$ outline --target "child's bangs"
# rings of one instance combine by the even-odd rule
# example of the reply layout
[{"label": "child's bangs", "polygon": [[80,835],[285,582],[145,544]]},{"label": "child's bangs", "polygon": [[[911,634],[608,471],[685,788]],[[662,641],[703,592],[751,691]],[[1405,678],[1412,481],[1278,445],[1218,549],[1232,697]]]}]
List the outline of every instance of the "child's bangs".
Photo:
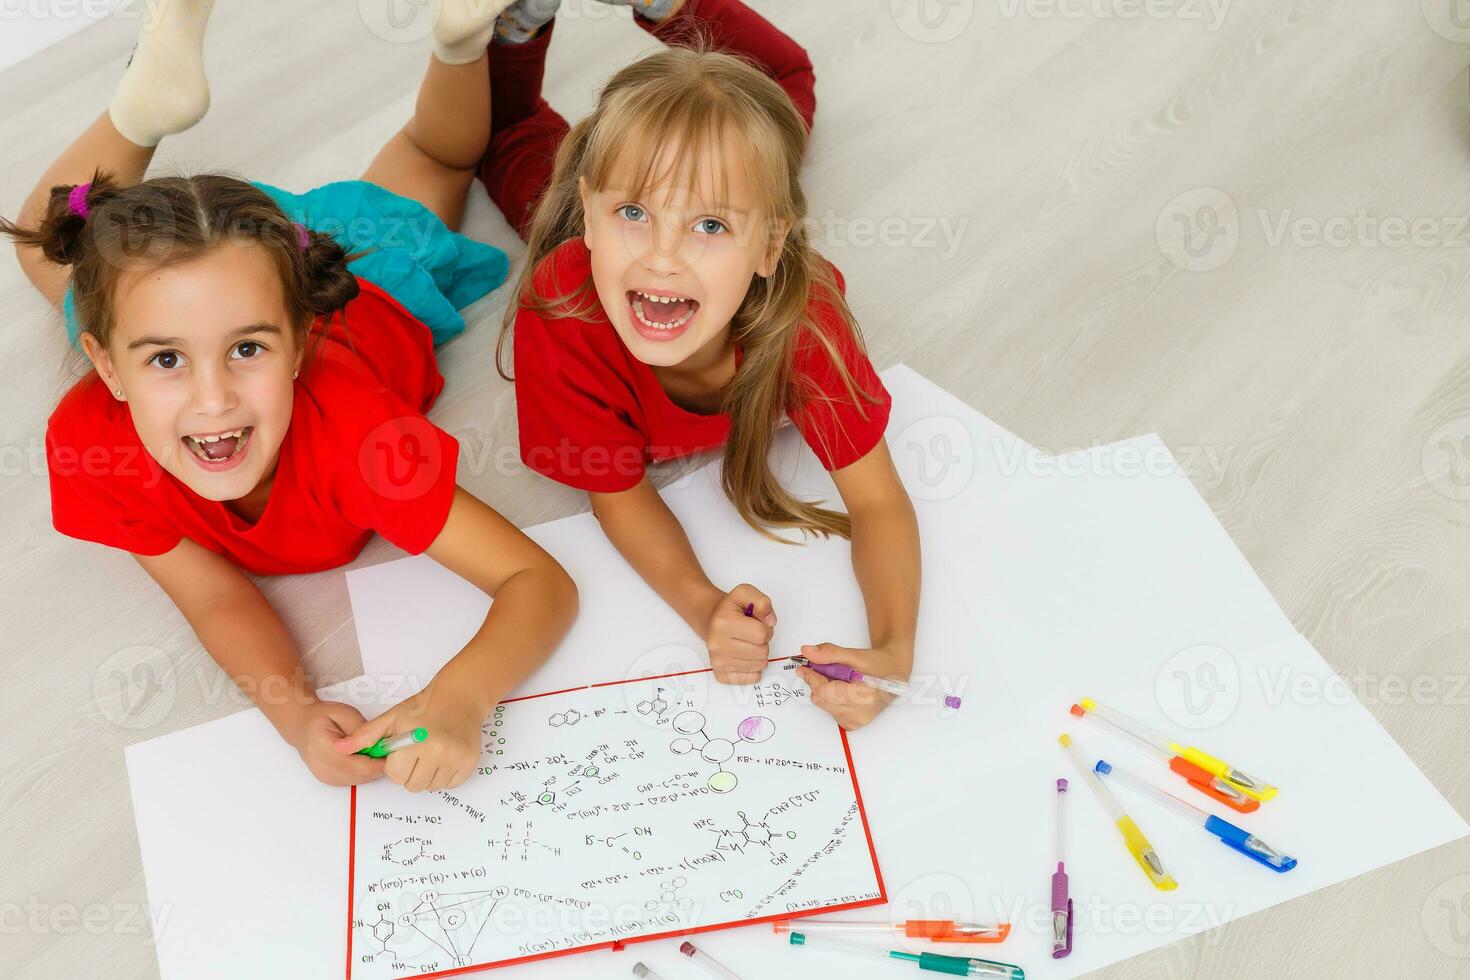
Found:
[{"label": "child's bangs", "polygon": [[[664,99],[642,97],[643,93],[630,92],[602,116],[589,158],[586,177],[591,190],[617,189],[643,200],[653,191],[668,189],[687,191],[706,202],[771,211],[786,210],[779,166],[770,165],[777,156],[769,134],[762,140],[759,123],[747,118],[726,98],[686,92]],[[755,200],[739,202],[732,199],[732,184],[744,176]]]}]

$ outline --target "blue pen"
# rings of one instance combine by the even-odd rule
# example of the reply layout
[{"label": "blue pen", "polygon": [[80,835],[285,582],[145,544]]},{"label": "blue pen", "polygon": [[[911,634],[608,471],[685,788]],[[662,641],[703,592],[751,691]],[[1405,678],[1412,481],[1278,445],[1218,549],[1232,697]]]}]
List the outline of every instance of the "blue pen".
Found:
[{"label": "blue pen", "polygon": [[1298,860],[1277,850],[1243,829],[1209,813],[1131,774],[1116,768],[1100,758],[1093,770],[1099,775],[1118,780],[1129,788],[1142,793],[1189,820],[1202,824],[1207,831],[1217,836],[1228,846],[1277,872],[1283,873],[1297,866]]}]

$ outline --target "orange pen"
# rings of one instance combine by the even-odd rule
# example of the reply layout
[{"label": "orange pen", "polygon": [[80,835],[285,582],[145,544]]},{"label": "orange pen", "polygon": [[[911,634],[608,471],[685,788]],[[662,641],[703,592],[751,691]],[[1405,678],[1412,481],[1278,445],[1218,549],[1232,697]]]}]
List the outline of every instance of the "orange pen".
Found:
[{"label": "orange pen", "polygon": [[1095,709],[1097,704],[1086,698],[1082,704],[1073,704],[1069,710],[1072,715],[1106,729],[1112,734],[1126,736],[1135,744],[1159,755],[1173,772],[1184,777],[1191,787],[1238,812],[1247,813],[1256,811],[1261,804],[1224,778],[1218,777],[1181,755],[1174,753],[1165,743],[1152,740],[1139,732],[1123,726],[1102,716]]},{"label": "orange pen", "polygon": [[1009,922],[990,925],[941,919],[931,920],[908,920],[897,922],[802,919],[798,920],[779,920],[773,923],[773,929],[778,935],[792,932],[811,933],[877,933],[944,943],[999,943],[1007,937],[1011,928]]}]

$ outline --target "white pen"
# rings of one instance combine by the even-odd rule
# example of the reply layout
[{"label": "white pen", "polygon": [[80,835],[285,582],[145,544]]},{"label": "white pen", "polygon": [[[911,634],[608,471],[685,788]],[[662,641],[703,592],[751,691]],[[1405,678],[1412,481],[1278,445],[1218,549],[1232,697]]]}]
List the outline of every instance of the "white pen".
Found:
[{"label": "white pen", "polygon": [[691,942],[686,941],[680,946],[679,951],[693,960],[706,970],[709,974],[722,980],[742,980],[739,976],[702,951],[696,948]]}]

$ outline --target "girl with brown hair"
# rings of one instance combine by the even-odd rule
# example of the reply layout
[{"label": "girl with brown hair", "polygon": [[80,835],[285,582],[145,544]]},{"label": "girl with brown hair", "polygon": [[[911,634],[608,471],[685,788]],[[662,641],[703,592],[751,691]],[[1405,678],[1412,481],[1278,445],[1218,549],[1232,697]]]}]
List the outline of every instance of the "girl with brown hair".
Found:
[{"label": "girl with brown hair", "polygon": [[[575,616],[576,590],[559,564],[509,522],[455,484],[458,443],[423,417],[443,388],[433,345],[464,328],[457,310],[497,286],[505,274],[504,254],[453,233],[489,135],[490,96],[484,48],[500,7],[477,0],[442,0],[431,59],[412,118],[378,155],[361,180],[331,184],[299,196],[224,175],[144,177],[158,141],[195,124],[208,106],[201,50],[211,0],[176,0],[156,7],[110,107],[49,168],[13,223],[0,222],[36,288],[64,311],[93,369],[65,394],[49,421],[46,438],[54,526],[64,534],[128,551],[173,600],[205,646],[322,782],[341,786],[386,775],[413,791],[452,788],[473,773],[482,752],[482,723],[501,697],[547,657]],[[350,705],[318,700],[291,635],[248,574],[295,574],[335,568],[353,559],[375,531],[410,553],[423,552],[496,598],[481,629],[420,693],[368,722]],[[380,760],[354,754],[383,735],[427,727],[429,740]],[[363,237],[347,241],[354,255],[330,232],[349,229]]]}]

